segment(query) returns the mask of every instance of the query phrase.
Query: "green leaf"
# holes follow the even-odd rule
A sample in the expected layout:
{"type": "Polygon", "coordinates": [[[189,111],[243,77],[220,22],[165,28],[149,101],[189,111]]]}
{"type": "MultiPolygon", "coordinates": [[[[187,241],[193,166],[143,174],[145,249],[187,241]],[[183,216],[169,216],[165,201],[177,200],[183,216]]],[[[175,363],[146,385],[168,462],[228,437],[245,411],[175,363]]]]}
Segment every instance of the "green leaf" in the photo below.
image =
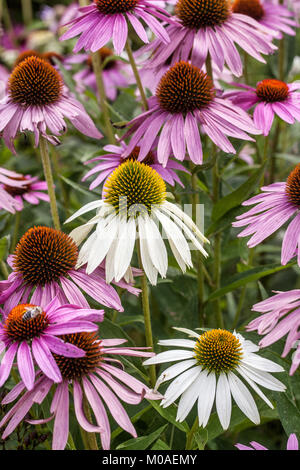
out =
{"type": "Polygon", "coordinates": [[[264,170],[265,165],[263,165],[244,183],[238,188],[234,191],[221,199],[216,203],[212,211],[212,219],[214,222],[218,220],[226,213],[230,210],[240,205],[255,189],[257,185],[264,170]]]}
{"type": "Polygon", "coordinates": [[[60,174],[60,178],[67,184],[77,191],[80,192],[85,195],[90,197],[93,195],[95,195],[98,199],[99,197],[99,193],[89,190],[83,186],[61,175],[60,174]]]}
{"type": "Polygon", "coordinates": [[[293,401],[288,397],[287,393],[273,393],[274,399],[276,403],[277,407],[278,414],[283,427],[285,431],[288,436],[292,433],[297,433],[298,437],[300,437],[300,412],[293,401]]]}
{"type": "Polygon", "coordinates": [[[9,235],[2,237],[0,240],[0,261],[7,257],[8,252],[10,244],[10,235],[9,235]]]}
{"type": "Polygon", "coordinates": [[[160,439],[158,439],[155,444],[151,447],[151,450],[170,450],[170,447],[164,442],[160,439]]]}
{"type": "Polygon", "coordinates": [[[289,268],[293,266],[294,262],[284,266],[279,266],[276,264],[261,266],[245,271],[236,275],[231,278],[231,282],[223,287],[215,291],[208,297],[207,301],[215,300],[220,297],[251,282],[254,282],[264,277],[289,268]]]}
{"type": "Polygon", "coordinates": [[[160,404],[156,401],[148,400],[148,401],[153,407],[161,416],[172,424],[176,427],[181,431],[185,432],[185,433],[189,431],[189,427],[185,420],[183,423],[176,421],[176,417],[177,409],[174,404],[166,408],[162,408],[160,404]]]}
{"type": "Polygon", "coordinates": [[[207,429],[200,428],[194,435],[194,440],[196,441],[198,449],[203,451],[208,440],[208,433],[207,429]]]}
{"type": "Polygon", "coordinates": [[[169,424],[166,424],[147,436],[131,439],[119,445],[116,449],[119,450],[145,450],[154,442],[158,439],[158,438],[164,431],[168,425],[169,424]]]}
{"type": "Polygon", "coordinates": [[[122,326],[134,323],[135,322],[144,323],[144,317],[141,315],[122,315],[124,314],[120,315],[120,321],[117,323],[121,326],[122,326]]]}

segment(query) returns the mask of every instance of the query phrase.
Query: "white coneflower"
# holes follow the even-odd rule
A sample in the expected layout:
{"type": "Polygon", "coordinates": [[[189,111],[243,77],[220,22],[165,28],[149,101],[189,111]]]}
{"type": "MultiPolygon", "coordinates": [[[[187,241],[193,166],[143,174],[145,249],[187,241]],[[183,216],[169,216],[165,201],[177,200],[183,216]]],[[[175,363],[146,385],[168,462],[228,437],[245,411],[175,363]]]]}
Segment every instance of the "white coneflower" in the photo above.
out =
{"type": "Polygon", "coordinates": [[[69,222],[81,215],[93,209],[98,209],[96,216],[87,223],[75,229],[70,235],[78,244],[85,238],[95,224],[97,228],[88,238],[83,245],[79,254],[78,265],[87,264],[87,273],[93,272],[102,261],[106,258],[106,282],[121,279],[128,271],[133,254],[137,232],[139,237],[141,264],[150,282],[155,286],[158,273],[165,278],[168,267],[167,250],[162,236],[156,223],[160,223],[169,241],[172,252],[183,272],[192,265],[190,248],[187,239],[205,256],[208,256],[202,245],[203,242],[208,242],[191,218],[176,205],[166,200],[166,185],[161,176],[149,166],[141,162],[128,159],[115,170],[106,182],[104,189],[104,199],[92,202],[84,206],[66,221],[69,222]]]}
{"type": "Polygon", "coordinates": [[[199,426],[205,427],[208,421],[215,401],[219,420],[224,430],[228,428],[230,423],[233,398],[239,408],[254,424],[259,424],[260,418],[256,403],[244,382],[248,383],[259,396],[273,409],[272,404],[256,384],[275,391],[282,391],[286,389],[285,385],[271,375],[270,372],[283,372],[283,368],[277,364],[256,354],[260,348],[239,334],[220,329],[213,329],[202,334],[183,328],[175,328],[196,339],[181,339],[161,340],[158,344],[165,346],[174,346],[186,349],[175,349],[160,353],[144,362],[144,365],[150,365],[176,361],[176,364],[163,371],[157,380],[156,389],[164,382],[174,379],[168,387],[161,404],[164,408],[172,404],[180,396],[176,420],[183,422],[198,400],[198,412],[199,426]],[[239,378],[237,374],[241,376],[243,381],[239,378]]]}

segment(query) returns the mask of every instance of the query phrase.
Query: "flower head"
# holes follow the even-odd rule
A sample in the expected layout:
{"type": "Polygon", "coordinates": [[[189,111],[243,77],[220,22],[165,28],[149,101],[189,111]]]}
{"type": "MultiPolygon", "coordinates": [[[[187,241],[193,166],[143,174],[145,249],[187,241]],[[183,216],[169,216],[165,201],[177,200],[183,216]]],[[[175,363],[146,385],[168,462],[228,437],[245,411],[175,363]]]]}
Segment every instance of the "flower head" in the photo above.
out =
{"type": "Polygon", "coordinates": [[[129,159],[116,168],[107,180],[104,189],[104,199],[90,203],[83,207],[67,220],[67,223],[79,216],[93,209],[98,209],[96,216],[89,222],[83,226],[77,228],[71,233],[72,237],[83,239],[86,235],[86,230],[90,231],[93,225],[96,225],[96,230],[85,242],[80,251],[78,265],[87,264],[87,272],[92,273],[102,261],[106,259],[106,281],[120,280],[130,265],[138,229],[140,242],[141,260],[144,271],[152,284],[156,284],[158,271],[162,277],[166,276],[168,265],[167,251],[161,234],[156,223],[161,223],[168,239],[173,253],[181,269],[185,272],[186,266],[192,266],[190,249],[185,236],[192,242],[193,246],[205,256],[208,256],[201,243],[207,241],[194,222],[182,211],[175,205],[166,200],[166,185],[161,176],[150,166],[135,160],[129,159]]]}
{"type": "MultiPolygon", "coordinates": [[[[0,281],[0,300],[6,310],[11,310],[18,302],[42,305],[47,305],[56,294],[61,304],[71,303],[86,308],[90,307],[81,289],[92,298],[101,304],[122,311],[123,309],[118,294],[112,286],[107,285],[103,278],[104,270],[103,266],[99,266],[91,276],[86,274],[84,267],[77,269],[78,249],[73,239],[68,235],[58,230],[42,226],[38,226],[30,229],[25,233],[18,243],[14,253],[8,260],[13,270],[6,281],[0,281]]],[[[120,279],[120,286],[137,295],[139,291],[120,279]]]]}
{"type": "Polygon", "coordinates": [[[251,248],[259,244],[269,236],[275,232],[294,215],[296,215],[289,224],[284,236],[282,244],[281,259],[281,264],[285,265],[291,259],[298,254],[298,263],[300,266],[300,248],[298,244],[298,236],[300,220],[299,208],[300,200],[300,165],[297,165],[288,177],[286,182],[278,182],[261,188],[261,193],[242,203],[243,206],[255,205],[253,208],[243,214],[238,216],[232,226],[237,227],[248,226],[237,235],[240,237],[252,235],[247,244],[251,248]]]}
{"type": "Polygon", "coordinates": [[[237,84],[242,89],[225,93],[226,97],[230,99],[234,104],[241,107],[242,109],[247,110],[255,106],[253,115],[254,123],[257,128],[261,129],[264,135],[267,136],[271,129],[275,115],[282,119],[289,124],[294,124],[295,121],[300,121],[300,114],[299,110],[300,96],[300,83],[295,83],[287,84],[281,80],[273,79],[265,79],[257,84],[256,89],[247,85],[237,84]]]}
{"type": "MultiPolygon", "coordinates": [[[[15,207],[17,211],[23,210],[24,206],[24,200],[30,204],[37,205],[41,200],[49,202],[49,195],[42,191],[47,191],[47,185],[45,181],[38,181],[38,177],[33,177],[30,175],[24,175],[16,173],[8,179],[7,177],[6,183],[0,183],[1,188],[5,191],[5,193],[13,198],[15,207]]],[[[2,201],[0,201],[0,208],[2,204],[2,201]]],[[[5,209],[5,206],[2,207],[5,209]]]]}
{"type": "Polygon", "coordinates": [[[69,95],[66,90],[62,78],[57,70],[47,61],[35,56],[30,56],[18,64],[13,70],[8,82],[7,94],[0,104],[0,131],[7,146],[15,153],[13,142],[18,132],[30,131],[35,134],[35,145],[38,146],[40,134],[55,145],[58,141],[57,137],[66,129],[65,117],[69,119],[78,130],[88,136],[100,139],[102,136],[80,103],[69,95]],[[48,127],[53,135],[46,134],[48,127]]]}
{"type": "Polygon", "coordinates": [[[162,372],[158,378],[155,389],[165,382],[174,379],[168,387],[161,403],[163,407],[167,407],[173,403],[181,396],[178,406],[177,421],[184,421],[197,401],[199,425],[205,427],[209,419],[214,403],[216,403],[216,410],[223,429],[227,429],[230,423],[232,403],[232,398],[244,414],[255,424],[259,424],[260,419],[257,407],[251,394],[244,383],[245,382],[273,409],[272,404],[256,384],[272,390],[285,391],[285,385],[271,375],[270,372],[283,372],[283,368],[272,361],[263,358],[256,354],[259,349],[255,344],[238,334],[221,329],[214,329],[201,334],[186,329],[175,328],[186,333],[194,339],[181,339],[161,340],[158,344],[165,346],[171,346],[183,348],[160,353],[144,362],[144,365],[158,364],[177,361],[176,363],[162,372]]]}
{"type": "Polygon", "coordinates": [[[3,312],[3,318],[0,328],[1,352],[6,351],[1,361],[0,372],[0,387],[4,384],[10,373],[16,354],[17,356],[18,370],[26,388],[30,390],[34,387],[35,377],[35,369],[36,363],[46,376],[55,382],[62,382],[62,376],[54,358],[57,353],[66,358],[82,358],[86,354],[80,347],[65,342],[61,335],[72,333],[97,331],[98,326],[91,321],[103,321],[104,310],[85,309],[72,305],[67,304],[61,306],[56,296],[49,304],[44,306],[31,304],[18,304],[9,311],[3,312]]]}
{"type": "Polygon", "coordinates": [[[272,43],[272,36],[276,33],[253,18],[233,11],[229,0],[178,0],[175,7],[176,22],[166,26],[166,30],[170,38],[170,42],[166,47],[159,38],[143,47],[141,52],[152,53],[144,65],[148,68],[157,71],[167,62],[171,65],[180,60],[186,61],[191,59],[193,64],[202,68],[208,55],[221,73],[226,63],[233,75],[238,76],[242,75],[243,66],[236,44],[254,58],[261,62],[266,62],[261,54],[271,54],[277,48],[272,43]]]}
{"type": "Polygon", "coordinates": [[[127,157],[137,145],[141,148],[139,159],[143,161],[158,135],[158,161],[165,167],[171,153],[181,161],[185,159],[186,147],[190,159],[196,164],[202,164],[203,155],[199,129],[211,139],[219,148],[228,153],[236,153],[227,136],[248,140],[252,140],[246,132],[257,134],[261,132],[254,126],[252,121],[246,113],[239,107],[233,105],[230,101],[217,96],[211,78],[197,67],[188,62],[180,61],[171,67],[162,77],[156,91],[156,95],[149,100],[150,110],[143,113],[127,124],[131,127],[124,137],[134,134],[127,148],[125,155],[127,157]]]}
{"type": "Polygon", "coordinates": [[[276,342],[287,335],[286,341],[282,356],[286,357],[288,353],[294,350],[292,357],[292,364],[290,370],[290,375],[294,374],[300,363],[300,336],[299,332],[300,320],[300,290],[296,289],[285,292],[278,292],[274,295],[256,304],[251,309],[262,314],[250,322],[246,327],[248,331],[257,330],[258,334],[265,336],[259,343],[260,347],[266,347],[276,342]]]}
{"type": "Polygon", "coordinates": [[[272,0],[234,0],[232,7],[234,13],[242,14],[250,17],[254,19],[262,25],[270,29],[275,37],[281,38],[283,33],[294,36],[296,34],[292,27],[299,27],[298,23],[293,19],[294,15],[285,5],[277,5],[272,2],[272,0]]]}
{"type": "Polygon", "coordinates": [[[11,188],[14,188],[15,192],[22,192],[26,187],[26,183],[23,179],[19,179],[21,175],[13,171],[8,170],[0,167],[0,207],[5,210],[11,213],[14,213],[18,210],[20,210],[20,200],[14,197],[14,194],[12,194],[11,188]]]}
{"type": "MultiPolygon", "coordinates": [[[[234,446],[240,450],[269,450],[269,449],[262,445],[254,441],[252,441],[249,446],[245,445],[239,443],[234,446]]],[[[298,440],[296,434],[292,433],[289,437],[287,442],[287,446],[286,450],[298,450],[299,446],[298,444],[298,440]]]]}
{"type": "MultiPolygon", "coordinates": [[[[95,188],[104,182],[104,187],[106,182],[106,181],[116,168],[127,160],[132,160],[134,161],[139,160],[140,148],[136,146],[127,158],[122,155],[126,152],[127,146],[124,142],[120,142],[120,146],[110,145],[105,146],[104,149],[110,153],[99,156],[84,163],[86,164],[101,161],[89,171],[87,173],[82,180],[84,181],[96,173],[100,173],[91,184],[90,187],[91,190],[95,188]]],[[[171,159],[169,159],[165,168],[158,162],[156,147],[154,142],[154,145],[144,159],[143,163],[154,169],[163,179],[167,183],[174,186],[176,182],[183,187],[183,184],[175,171],[176,170],[184,171],[184,172],[189,173],[189,171],[182,165],[171,159]]]]}
{"type": "MultiPolygon", "coordinates": [[[[160,394],[154,392],[141,382],[130,375],[121,368],[109,363],[116,361],[111,356],[125,356],[148,357],[154,353],[142,351],[146,348],[125,347],[119,346],[127,340],[119,339],[99,339],[95,333],[77,333],[63,336],[64,340],[71,346],[79,348],[86,353],[83,357],[74,358],[66,357],[58,353],[54,357],[63,378],[62,382],[57,384],[50,408],[54,422],[52,446],[53,450],[63,450],[67,443],[69,428],[69,415],[71,407],[69,391],[72,393],[76,418],[80,426],[88,432],[100,433],[101,442],[104,450],[110,449],[111,432],[107,409],[119,426],[133,436],[137,437],[134,427],[120,401],[133,405],[140,403],[144,397],[153,400],[161,398],[160,394]],[[83,409],[83,398],[87,401],[92,411],[96,421],[95,425],[88,420],[83,409]]],[[[24,418],[35,402],[41,405],[54,383],[43,374],[38,374],[34,388],[30,391],[25,392],[19,400],[1,420],[0,426],[7,424],[2,437],[8,436],[24,418]]],[[[1,404],[8,404],[15,400],[24,390],[24,385],[20,382],[12,391],[7,394],[1,404]]],[[[49,421],[49,418],[37,422],[38,424],[49,421]]],[[[37,423],[31,419],[32,424],[37,423]]],[[[119,360],[117,362],[122,366],[119,360]]]]}
{"type": "Polygon", "coordinates": [[[67,32],[62,35],[61,40],[69,39],[81,34],[74,48],[74,52],[77,52],[83,48],[87,51],[95,52],[107,44],[112,39],[114,48],[117,55],[121,54],[125,46],[128,34],[128,23],[130,23],[134,30],[142,41],[145,43],[149,42],[147,34],[141,22],[143,20],[153,33],[165,43],[169,42],[169,38],[163,26],[156,18],[169,22],[169,14],[164,10],[155,5],[151,4],[145,0],[94,0],[94,4],[78,9],[83,14],[70,22],[70,27],[67,32]]]}

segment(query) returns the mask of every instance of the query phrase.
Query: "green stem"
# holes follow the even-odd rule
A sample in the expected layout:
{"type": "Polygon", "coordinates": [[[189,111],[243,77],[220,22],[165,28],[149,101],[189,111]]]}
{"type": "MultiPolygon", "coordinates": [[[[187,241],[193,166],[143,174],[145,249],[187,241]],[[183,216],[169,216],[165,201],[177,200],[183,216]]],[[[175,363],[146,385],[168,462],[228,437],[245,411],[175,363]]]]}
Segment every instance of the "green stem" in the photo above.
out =
{"type": "Polygon", "coordinates": [[[199,428],[199,424],[198,417],[196,417],[192,427],[187,435],[186,443],[186,447],[185,450],[191,450],[193,449],[193,445],[194,435],[198,428],[199,428]]]}
{"type": "MultiPolygon", "coordinates": [[[[246,295],[247,285],[245,285],[242,290],[239,300],[236,312],[232,326],[233,331],[236,327],[237,327],[242,309],[244,304],[245,297],[246,295]]],[[[255,249],[253,248],[251,248],[250,250],[249,248],[248,265],[251,266],[253,261],[255,249]]]]}
{"type": "Polygon", "coordinates": [[[52,162],[53,163],[54,175],[58,182],[59,188],[59,190],[62,196],[63,205],[65,210],[65,215],[66,213],[67,215],[69,206],[68,195],[65,189],[64,183],[60,177],[61,173],[60,168],[60,162],[59,155],[57,151],[55,146],[52,146],[51,150],[52,162]]]}
{"type": "Polygon", "coordinates": [[[278,119],[276,125],[270,155],[270,165],[269,180],[269,184],[273,183],[275,179],[276,167],[276,154],[279,141],[280,131],[281,133],[281,127],[280,122],[278,119]]]}
{"type": "Polygon", "coordinates": [[[283,36],[279,43],[279,60],[278,65],[279,71],[278,69],[279,80],[284,81],[285,75],[285,43],[284,36],[283,36]]]}
{"type": "Polygon", "coordinates": [[[208,54],[206,60],[206,71],[208,76],[213,80],[213,73],[211,59],[210,54],[208,54]]]}
{"type": "Polygon", "coordinates": [[[30,25],[33,19],[32,1],[30,0],[21,0],[22,8],[22,12],[24,24],[27,26],[30,25]]]}
{"type": "Polygon", "coordinates": [[[50,199],[50,203],[51,213],[55,229],[60,230],[60,222],[58,212],[56,199],[51,164],[49,156],[48,144],[45,138],[41,136],[40,141],[40,150],[43,167],[45,179],[46,179],[48,190],[48,194],[50,199]]]}
{"type": "Polygon", "coordinates": [[[2,0],[3,4],[2,5],[2,12],[4,25],[6,30],[12,35],[12,39],[14,43],[16,43],[14,35],[14,30],[10,16],[10,15],[6,0],[2,0]]]}
{"type": "Polygon", "coordinates": [[[11,252],[13,253],[15,249],[17,243],[19,231],[21,216],[21,211],[17,211],[15,215],[15,221],[14,228],[11,245],[11,252]]]}
{"type": "MultiPolygon", "coordinates": [[[[269,136],[266,136],[264,142],[264,149],[263,154],[262,165],[265,165],[265,169],[266,167],[266,163],[268,159],[269,143],[269,136]]],[[[265,179],[265,171],[263,171],[263,172],[260,183],[260,187],[264,185],[265,179]]]]}
{"type": "MultiPolygon", "coordinates": [[[[95,433],[93,432],[88,432],[82,428],[80,426],[80,430],[81,434],[84,444],[86,450],[99,450],[95,433]]],[[[83,394],[83,407],[84,413],[87,419],[91,424],[92,422],[92,418],[89,404],[88,403],[87,399],[84,393],[83,394]]]]}
{"type": "MultiPolygon", "coordinates": [[[[200,252],[197,250],[195,254],[195,266],[197,270],[197,280],[198,302],[198,310],[199,326],[202,327],[204,326],[204,311],[203,307],[204,291],[204,280],[203,265],[201,259],[200,252]]],[[[195,164],[193,169],[192,167],[192,175],[191,180],[193,193],[192,191],[192,217],[194,222],[196,223],[197,215],[197,209],[199,202],[198,181],[198,177],[196,171],[195,164]]]]}
{"type": "Polygon", "coordinates": [[[116,144],[115,134],[114,136],[114,130],[111,123],[109,110],[107,105],[107,101],[104,84],[103,79],[101,60],[100,54],[97,50],[96,52],[92,53],[92,61],[94,73],[95,74],[101,110],[103,114],[106,135],[108,139],[110,144],[116,144]]]}
{"type": "MultiPolygon", "coordinates": [[[[221,234],[217,233],[214,238],[214,256],[213,275],[215,290],[217,290],[220,288],[221,274],[221,234]]],[[[218,168],[218,161],[217,159],[215,165],[213,169],[213,201],[215,205],[218,201],[220,196],[220,180],[218,168]]],[[[218,328],[223,328],[224,326],[223,316],[222,313],[220,299],[215,301],[216,311],[216,323],[218,328]]],[[[213,145],[214,153],[216,150],[215,145],[213,145]]]]}
{"type": "MultiPolygon", "coordinates": [[[[150,308],[148,287],[147,280],[145,273],[141,277],[142,299],[142,303],[144,316],[145,334],[146,342],[146,346],[151,348],[153,351],[153,339],[151,321],[151,315],[150,308]]],[[[149,368],[149,376],[150,382],[152,387],[154,387],[156,382],[156,374],[155,365],[151,365],[149,368]]],[[[138,245],[138,253],[139,267],[143,270],[141,258],[141,252],[139,242],[138,245]]]]}
{"type": "Polygon", "coordinates": [[[138,87],[140,93],[143,106],[145,111],[149,109],[147,100],[140,76],[135,62],[130,43],[129,39],[127,39],[125,47],[129,60],[132,69],[135,77],[136,83],[138,87]]]}

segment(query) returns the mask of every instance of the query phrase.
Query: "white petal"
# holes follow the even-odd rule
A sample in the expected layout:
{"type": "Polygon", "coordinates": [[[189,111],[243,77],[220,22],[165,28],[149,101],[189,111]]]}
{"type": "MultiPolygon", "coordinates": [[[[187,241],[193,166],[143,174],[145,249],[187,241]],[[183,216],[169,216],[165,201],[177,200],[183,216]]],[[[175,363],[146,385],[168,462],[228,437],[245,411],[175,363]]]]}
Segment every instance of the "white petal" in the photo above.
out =
{"type": "Polygon", "coordinates": [[[107,224],[105,219],[101,219],[98,225],[97,229],[97,235],[96,239],[90,251],[87,269],[88,274],[92,273],[101,263],[104,259],[111,245],[116,237],[118,228],[119,220],[118,216],[113,216],[107,224]],[[98,230],[99,226],[101,230],[98,230]]]}
{"type": "Polygon", "coordinates": [[[243,364],[246,364],[263,371],[272,372],[282,372],[284,371],[283,367],[270,360],[257,355],[253,353],[248,353],[243,359],[243,364]]]}
{"type": "Polygon", "coordinates": [[[193,407],[195,403],[199,396],[199,393],[202,393],[202,379],[203,373],[201,372],[187,390],[183,393],[179,402],[176,419],[180,422],[184,421],[187,416],[193,407]]]}
{"type": "Polygon", "coordinates": [[[207,371],[203,371],[202,376],[203,383],[201,383],[201,390],[198,401],[198,411],[199,425],[205,427],[209,419],[215,398],[216,388],[216,376],[214,372],[207,373],[207,371]]]}
{"type": "Polygon", "coordinates": [[[194,352],[192,351],[180,350],[170,350],[158,354],[146,360],[143,364],[146,365],[158,364],[162,363],[175,361],[180,360],[189,359],[194,357],[194,352]]]}
{"type": "Polygon", "coordinates": [[[173,327],[174,330],[175,328],[175,330],[183,332],[187,334],[191,337],[193,337],[198,338],[199,336],[200,335],[192,330],[185,328],[173,327]]]}
{"type": "Polygon", "coordinates": [[[159,340],[158,344],[164,346],[186,347],[189,348],[194,349],[196,342],[191,340],[185,339],[172,339],[168,340],[159,340]]]}
{"type": "Polygon", "coordinates": [[[202,242],[210,243],[210,242],[202,233],[190,217],[186,214],[177,206],[165,200],[164,204],[167,208],[170,211],[174,213],[178,217],[183,220],[183,221],[195,234],[202,242]]]}
{"type": "Polygon", "coordinates": [[[198,376],[201,371],[201,366],[196,366],[190,369],[189,369],[176,378],[169,386],[164,394],[164,398],[161,402],[161,406],[166,407],[170,405],[190,386],[198,376]]]}
{"type": "Polygon", "coordinates": [[[96,200],[98,201],[93,201],[85,205],[65,221],[65,223],[69,223],[70,222],[81,215],[85,214],[85,213],[97,208],[104,204],[104,201],[102,200],[96,200]]]}
{"type": "Polygon", "coordinates": [[[105,263],[105,271],[106,281],[107,283],[111,283],[115,277],[115,273],[114,269],[115,263],[114,265],[115,257],[115,252],[117,244],[117,239],[115,238],[112,243],[108,252],[106,256],[105,263]]]}
{"type": "Polygon", "coordinates": [[[154,213],[161,223],[164,230],[168,238],[169,242],[171,241],[176,250],[179,254],[181,259],[183,260],[186,265],[191,266],[192,263],[190,249],[185,237],[184,236],[181,231],[175,223],[169,218],[156,209],[154,213]]]}
{"type": "Polygon", "coordinates": [[[244,380],[248,382],[249,384],[258,395],[273,409],[274,407],[272,403],[271,402],[256,384],[249,378],[247,374],[245,374],[243,369],[239,367],[236,369],[241,375],[244,379],[244,380]]]}
{"type": "Polygon", "coordinates": [[[69,236],[73,239],[77,246],[79,246],[93,228],[93,225],[97,223],[99,218],[97,214],[95,217],[94,217],[87,223],[77,227],[69,233],[69,236]]]}
{"type": "Polygon", "coordinates": [[[136,233],[136,227],[134,218],[129,218],[128,222],[125,220],[119,225],[118,236],[118,240],[115,252],[115,258],[114,262],[115,270],[115,280],[118,282],[124,275],[129,268],[133,253],[135,243],[136,233]]]}
{"type": "Polygon", "coordinates": [[[146,242],[145,227],[144,221],[143,217],[138,217],[138,224],[140,237],[139,241],[140,245],[141,259],[142,265],[146,275],[152,285],[156,285],[157,281],[157,276],[158,272],[151,260],[148,250],[148,246],[146,242]]]}
{"type": "Polygon", "coordinates": [[[175,364],[169,367],[162,372],[158,378],[155,387],[156,390],[163,383],[172,379],[176,377],[183,372],[197,363],[195,359],[190,359],[175,364]]]}
{"type": "Polygon", "coordinates": [[[284,384],[267,372],[263,372],[241,362],[239,366],[247,376],[255,382],[263,386],[268,389],[276,391],[284,391],[286,390],[286,386],[284,384]]]}
{"type": "Polygon", "coordinates": [[[236,403],[241,410],[250,420],[256,424],[260,424],[260,418],[258,410],[254,400],[251,394],[248,389],[242,381],[233,373],[229,371],[228,376],[228,380],[231,392],[232,395],[236,403]]]}
{"type": "Polygon", "coordinates": [[[168,260],[167,251],[161,235],[154,221],[148,216],[148,215],[144,216],[145,226],[145,240],[147,244],[150,257],[153,264],[163,278],[166,277],[166,274],[168,266],[168,260]]]}
{"type": "Polygon", "coordinates": [[[218,380],[217,384],[216,395],[216,407],[219,419],[222,426],[224,430],[228,429],[230,422],[232,405],[231,401],[231,397],[230,388],[228,382],[227,377],[225,373],[221,373],[218,380]]]}

